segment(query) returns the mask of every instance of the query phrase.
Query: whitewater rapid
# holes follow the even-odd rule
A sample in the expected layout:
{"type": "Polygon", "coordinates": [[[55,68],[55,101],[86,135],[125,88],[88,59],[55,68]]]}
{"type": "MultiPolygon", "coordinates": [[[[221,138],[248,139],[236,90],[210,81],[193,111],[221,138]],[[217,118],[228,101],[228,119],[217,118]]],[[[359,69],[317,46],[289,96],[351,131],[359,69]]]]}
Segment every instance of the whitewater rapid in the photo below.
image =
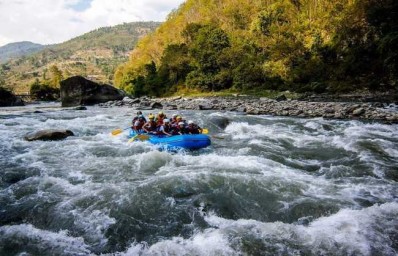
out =
{"type": "MultiPolygon", "coordinates": [[[[0,109],[0,255],[396,255],[398,251],[398,126],[369,122],[262,116],[247,116],[229,112],[195,111],[179,111],[188,119],[196,120],[200,126],[209,129],[212,142],[210,147],[198,151],[164,152],[145,142],[128,143],[127,133],[111,137],[110,132],[116,128],[127,128],[136,110],[128,108],[108,108],[90,107],[85,111],[61,108],[56,104],[41,104],[24,107],[0,109]],[[30,132],[52,128],[73,130],[75,136],[59,141],[24,141],[23,136],[30,132]],[[225,127],[219,127],[215,119],[228,118],[229,124],[225,127]]],[[[165,111],[170,115],[176,112],[165,111]]]]}

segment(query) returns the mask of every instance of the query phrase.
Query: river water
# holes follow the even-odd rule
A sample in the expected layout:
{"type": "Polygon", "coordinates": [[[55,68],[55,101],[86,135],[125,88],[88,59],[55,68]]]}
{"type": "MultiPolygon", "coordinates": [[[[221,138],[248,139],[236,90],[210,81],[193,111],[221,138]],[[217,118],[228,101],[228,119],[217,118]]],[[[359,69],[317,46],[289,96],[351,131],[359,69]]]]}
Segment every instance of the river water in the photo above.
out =
{"type": "Polygon", "coordinates": [[[109,136],[112,129],[127,127],[135,110],[126,108],[109,108],[90,107],[85,112],[42,104],[18,108],[0,108],[0,255],[325,255],[397,255],[398,249],[398,125],[349,121],[262,116],[247,116],[234,113],[182,111],[183,115],[209,129],[212,140],[212,147],[192,152],[169,152],[159,151],[147,142],[127,143],[127,133],[115,137],[109,136]],[[71,129],[76,135],[61,141],[41,141],[27,142],[22,138],[26,133],[49,128],[71,129]],[[222,116],[231,121],[225,129],[218,127],[214,121],[222,116]]]}

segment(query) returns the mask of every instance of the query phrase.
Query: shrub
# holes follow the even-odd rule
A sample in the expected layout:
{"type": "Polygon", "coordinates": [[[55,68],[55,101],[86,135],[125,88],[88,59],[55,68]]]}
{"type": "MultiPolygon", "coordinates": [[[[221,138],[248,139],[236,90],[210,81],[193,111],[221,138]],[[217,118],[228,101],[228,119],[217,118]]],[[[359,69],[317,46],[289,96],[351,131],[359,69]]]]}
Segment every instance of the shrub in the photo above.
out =
{"type": "Polygon", "coordinates": [[[58,99],[59,97],[60,92],[58,88],[51,87],[50,85],[46,84],[41,84],[37,79],[30,87],[30,92],[32,99],[39,100],[48,101],[52,101],[58,99]]]}

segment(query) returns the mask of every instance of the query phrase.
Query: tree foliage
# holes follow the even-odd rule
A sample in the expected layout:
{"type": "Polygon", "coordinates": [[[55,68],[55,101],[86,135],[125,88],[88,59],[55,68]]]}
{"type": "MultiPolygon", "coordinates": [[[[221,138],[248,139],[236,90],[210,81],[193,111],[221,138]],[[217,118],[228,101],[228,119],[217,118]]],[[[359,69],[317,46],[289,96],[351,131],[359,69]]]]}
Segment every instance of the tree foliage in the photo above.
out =
{"type": "Polygon", "coordinates": [[[60,91],[59,88],[57,88],[45,82],[41,82],[37,79],[32,83],[30,87],[30,94],[32,98],[36,100],[51,101],[58,99],[60,91]]]}
{"type": "Polygon", "coordinates": [[[316,0],[312,1],[296,0],[194,0],[188,0],[170,15],[167,21],[153,34],[140,41],[130,57],[130,61],[120,66],[115,74],[115,81],[118,86],[140,94],[157,95],[171,94],[180,88],[187,88],[204,91],[215,91],[229,89],[244,91],[264,89],[323,92],[340,92],[361,89],[381,90],[396,89],[397,77],[397,61],[398,35],[396,14],[398,7],[398,1],[390,0],[316,0]]]}

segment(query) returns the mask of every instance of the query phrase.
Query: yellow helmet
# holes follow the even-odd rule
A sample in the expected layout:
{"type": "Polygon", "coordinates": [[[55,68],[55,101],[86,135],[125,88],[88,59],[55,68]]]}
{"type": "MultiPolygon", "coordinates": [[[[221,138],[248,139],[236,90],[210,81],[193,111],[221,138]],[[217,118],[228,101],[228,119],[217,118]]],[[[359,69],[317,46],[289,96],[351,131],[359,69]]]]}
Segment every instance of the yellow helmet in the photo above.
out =
{"type": "Polygon", "coordinates": [[[179,120],[183,118],[181,116],[177,116],[176,119],[179,120]]]}
{"type": "Polygon", "coordinates": [[[161,111],[157,114],[159,115],[163,115],[165,114],[161,111]]]}
{"type": "Polygon", "coordinates": [[[154,115],[153,114],[149,114],[148,119],[154,119],[154,115]]]}

